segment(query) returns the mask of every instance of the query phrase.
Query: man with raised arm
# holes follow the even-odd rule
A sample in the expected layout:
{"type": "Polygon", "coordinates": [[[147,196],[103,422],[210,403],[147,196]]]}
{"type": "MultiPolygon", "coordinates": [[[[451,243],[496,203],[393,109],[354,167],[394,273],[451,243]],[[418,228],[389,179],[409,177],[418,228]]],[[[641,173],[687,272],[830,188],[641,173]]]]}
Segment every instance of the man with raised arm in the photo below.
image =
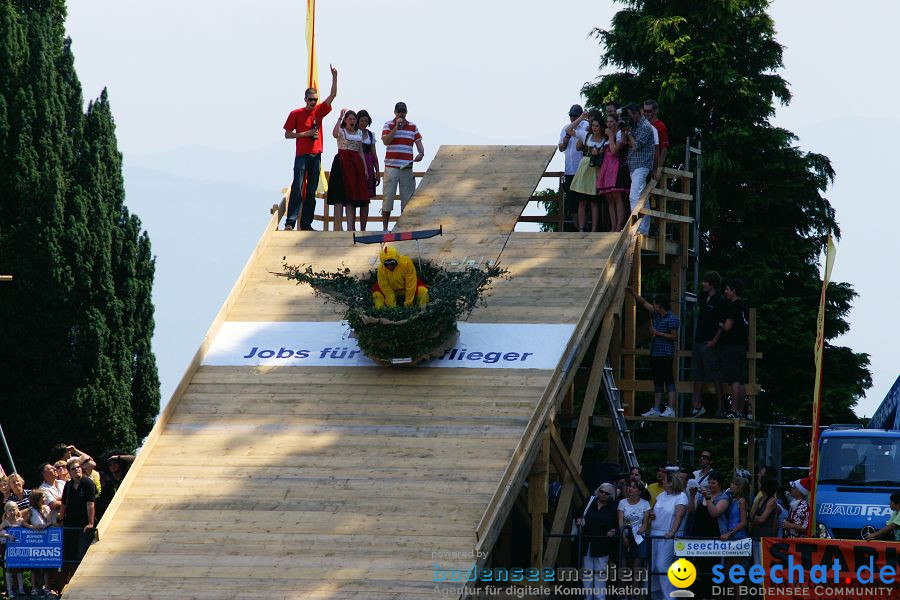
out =
{"type": "Polygon", "coordinates": [[[301,230],[312,230],[312,223],[315,213],[316,195],[321,167],[321,156],[323,149],[321,134],[322,120],[331,110],[331,105],[337,93],[337,69],[330,65],[332,77],[330,95],[320,104],[318,90],[312,87],[305,89],[305,106],[291,111],[284,125],[285,139],[296,139],[292,186],[288,203],[284,229],[293,230],[299,215],[301,230]],[[305,189],[303,184],[305,175],[306,182],[305,189]]]}
{"type": "Polygon", "coordinates": [[[393,208],[394,199],[399,185],[401,205],[401,214],[415,191],[415,181],[413,173],[413,163],[421,161],[424,157],[424,148],[421,135],[416,125],[407,120],[407,105],[403,102],[397,102],[394,110],[395,118],[385,123],[382,130],[382,140],[386,147],[384,166],[384,196],[382,210],[383,231],[388,231],[389,218],[393,208]],[[413,155],[413,145],[415,145],[418,153],[413,155]]]}

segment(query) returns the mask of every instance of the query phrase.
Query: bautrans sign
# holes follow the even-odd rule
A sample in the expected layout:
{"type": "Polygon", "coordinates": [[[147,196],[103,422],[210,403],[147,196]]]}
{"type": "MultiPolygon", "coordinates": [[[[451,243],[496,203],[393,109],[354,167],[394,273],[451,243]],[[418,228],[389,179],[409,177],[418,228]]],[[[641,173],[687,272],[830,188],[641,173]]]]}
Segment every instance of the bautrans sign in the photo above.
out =
{"type": "Polygon", "coordinates": [[[700,539],[676,539],[674,546],[676,557],[712,557],[735,556],[750,556],[752,552],[752,541],[750,537],[738,540],[700,539]]]}
{"type": "Polygon", "coordinates": [[[821,515],[860,516],[890,516],[891,511],[889,505],[858,504],[833,503],[827,502],[819,504],[817,512],[821,515]]]}

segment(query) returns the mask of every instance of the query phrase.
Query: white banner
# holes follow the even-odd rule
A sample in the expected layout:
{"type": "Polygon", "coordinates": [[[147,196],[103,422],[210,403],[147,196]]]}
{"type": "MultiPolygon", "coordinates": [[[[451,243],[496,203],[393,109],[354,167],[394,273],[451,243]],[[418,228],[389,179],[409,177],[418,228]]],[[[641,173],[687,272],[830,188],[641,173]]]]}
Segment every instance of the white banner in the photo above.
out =
{"type": "Polygon", "coordinates": [[[712,557],[735,556],[751,556],[752,550],[752,538],[743,538],[745,539],[724,541],[717,539],[676,539],[674,546],[676,557],[712,557]]]}
{"type": "MultiPolygon", "coordinates": [[[[360,366],[367,367],[378,365],[362,355],[355,339],[350,337],[350,329],[345,322],[224,322],[201,363],[211,366],[330,366],[337,367],[360,366]]],[[[574,324],[471,324],[462,322],[458,324],[460,332],[458,342],[441,357],[416,366],[452,368],[486,368],[555,369],[574,330],[574,324]]]]}

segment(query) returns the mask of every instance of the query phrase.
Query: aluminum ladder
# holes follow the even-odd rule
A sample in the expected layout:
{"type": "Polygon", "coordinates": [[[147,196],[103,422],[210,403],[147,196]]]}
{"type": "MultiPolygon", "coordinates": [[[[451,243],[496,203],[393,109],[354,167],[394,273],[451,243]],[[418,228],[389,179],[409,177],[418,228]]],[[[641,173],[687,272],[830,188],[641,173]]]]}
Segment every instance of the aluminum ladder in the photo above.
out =
{"type": "Polygon", "coordinates": [[[603,370],[602,387],[605,393],[608,403],[612,424],[616,431],[620,447],[624,455],[629,470],[639,466],[632,439],[624,414],[624,410],[621,403],[620,392],[616,386],[611,365],[607,357],[603,370]]]}

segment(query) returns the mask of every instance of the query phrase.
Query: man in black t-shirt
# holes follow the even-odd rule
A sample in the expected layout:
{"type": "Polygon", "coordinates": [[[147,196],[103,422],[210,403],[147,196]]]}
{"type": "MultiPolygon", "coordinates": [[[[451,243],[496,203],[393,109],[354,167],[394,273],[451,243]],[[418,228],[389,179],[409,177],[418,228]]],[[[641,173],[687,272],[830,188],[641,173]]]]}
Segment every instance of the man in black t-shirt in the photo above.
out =
{"type": "Polygon", "coordinates": [[[73,457],[68,460],[67,467],[70,477],[63,490],[59,515],[64,527],[63,538],[63,556],[65,577],[64,582],[68,582],[87,550],[94,537],[96,488],[94,482],[88,477],[83,476],[81,464],[78,458],[73,457]]]}
{"type": "Polygon", "coordinates": [[[692,354],[692,377],[694,385],[692,417],[699,417],[706,412],[702,404],[702,390],[704,382],[714,382],[719,413],[724,412],[724,398],[722,382],[719,370],[719,352],[717,346],[720,335],[719,325],[722,320],[722,311],[726,302],[717,291],[721,282],[721,277],[717,272],[711,271],[704,274],[702,281],[702,293],[698,298],[698,312],[692,354]]]}
{"type": "Polygon", "coordinates": [[[743,286],[741,281],[737,279],[726,282],[724,290],[725,297],[728,301],[724,311],[720,337],[721,351],[721,368],[723,381],[731,385],[731,402],[730,411],[725,414],[726,418],[744,418],[744,404],[746,396],[745,382],[747,377],[746,370],[746,361],[749,332],[749,309],[741,297],[743,286]]]}

